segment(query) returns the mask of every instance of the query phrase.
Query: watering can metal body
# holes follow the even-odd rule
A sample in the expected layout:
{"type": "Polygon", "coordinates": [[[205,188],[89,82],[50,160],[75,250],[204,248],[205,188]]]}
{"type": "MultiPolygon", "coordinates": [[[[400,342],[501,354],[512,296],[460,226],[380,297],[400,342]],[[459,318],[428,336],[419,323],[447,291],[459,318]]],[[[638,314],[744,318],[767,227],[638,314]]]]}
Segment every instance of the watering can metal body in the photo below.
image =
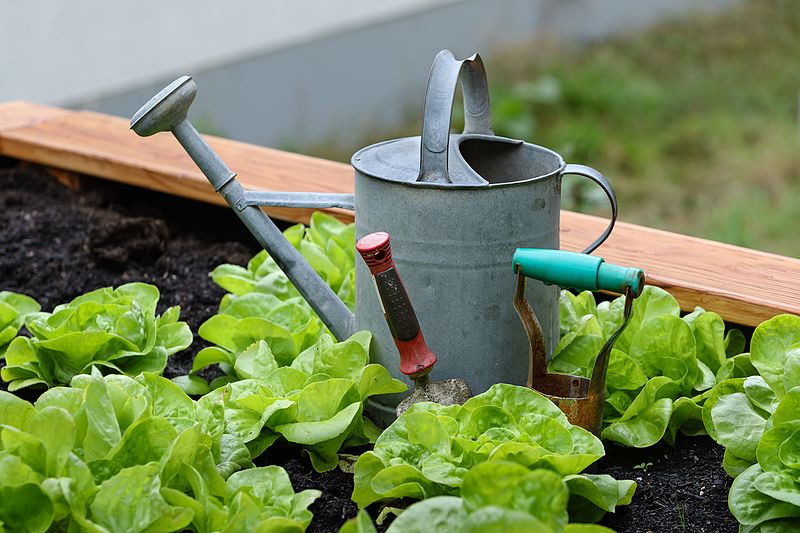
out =
{"type": "MultiPolygon", "coordinates": [[[[351,159],[355,170],[355,195],[245,191],[230,170],[198,134],[185,116],[197,90],[190,77],[181,77],[152,98],[134,116],[130,126],[142,137],[170,130],[221,195],[340,340],[364,328],[374,333],[373,360],[386,366],[397,378],[404,379],[398,368],[398,355],[366,267],[356,261],[356,318],[349,311],[258,206],[355,208],[356,238],[378,231],[390,232],[394,243],[394,258],[403,275],[431,349],[440,356],[436,374],[441,378],[463,378],[476,395],[498,382],[526,384],[528,339],[508,298],[514,291],[514,278],[508,275],[508,257],[519,247],[558,248],[561,177],[566,174],[583,175],[601,186],[611,202],[612,216],[608,227],[584,252],[591,252],[608,237],[616,220],[617,206],[612,188],[598,171],[579,165],[567,165],[558,154],[543,147],[494,135],[490,126],[488,87],[482,61],[478,55],[459,62],[445,49],[434,60],[427,86],[422,136],[382,142],[359,150],[351,159]],[[449,134],[454,91],[460,78],[464,96],[465,126],[463,134],[449,134]]],[[[554,346],[558,333],[558,289],[533,281],[526,292],[540,320],[548,345],[554,346]]],[[[391,423],[402,395],[376,397],[368,406],[379,422],[391,423]]]]}
{"type": "MultiPolygon", "coordinates": [[[[402,272],[410,298],[415,302],[421,327],[432,350],[440,355],[436,374],[442,378],[463,378],[476,395],[498,382],[525,385],[528,372],[528,339],[509,300],[515,289],[515,278],[508,275],[508,257],[519,247],[559,249],[559,220],[562,175],[570,173],[583,175],[601,185],[612,204],[612,220],[605,232],[587,248],[589,252],[601,244],[611,231],[616,214],[616,199],[610,186],[601,174],[587,167],[566,164],[558,154],[543,147],[494,135],[490,127],[488,90],[483,65],[478,55],[459,62],[445,49],[435,59],[427,87],[422,136],[387,141],[361,149],[352,158],[355,174],[356,239],[378,230],[391,233],[394,244],[393,258],[402,272]],[[465,108],[465,128],[463,134],[449,134],[452,100],[460,76],[465,108]]],[[[373,360],[389,368],[398,379],[397,354],[366,266],[356,262],[356,328],[374,332],[373,360]]],[[[528,284],[527,296],[539,316],[548,347],[557,345],[559,328],[558,288],[534,281],[528,284]]],[[[371,398],[371,410],[383,420],[389,420],[402,395],[371,398]]]]}

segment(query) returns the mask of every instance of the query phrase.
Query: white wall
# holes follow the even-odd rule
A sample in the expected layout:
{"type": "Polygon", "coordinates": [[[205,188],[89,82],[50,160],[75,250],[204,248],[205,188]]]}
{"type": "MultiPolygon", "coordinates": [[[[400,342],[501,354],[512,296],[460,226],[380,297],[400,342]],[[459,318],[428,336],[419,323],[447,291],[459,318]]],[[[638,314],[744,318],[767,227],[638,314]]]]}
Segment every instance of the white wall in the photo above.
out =
{"type": "MultiPolygon", "coordinates": [[[[488,59],[496,47],[540,34],[574,40],[589,40],[651,24],[665,18],[724,8],[741,0],[213,0],[0,0],[0,101],[19,99],[93,110],[128,117],[161,88],[181,74],[192,74],[200,90],[190,114],[198,127],[234,139],[271,146],[301,148],[308,143],[336,141],[348,143],[361,138],[363,131],[377,131],[406,120],[408,112],[418,118],[431,61],[437,51],[448,47],[460,58],[479,51],[488,59]]],[[[492,63],[487,64],[491,84],[492,63]]]]}
{"type": "Polygon", "coordinates": [[[151,83],[175,72],[197,72],[231,60],[280,49],[342,31],[455,2],[460,0],[100,0],[0,0],[0,100],[25,99],[43,103],[62,104],[89,100],[151,83]]]}

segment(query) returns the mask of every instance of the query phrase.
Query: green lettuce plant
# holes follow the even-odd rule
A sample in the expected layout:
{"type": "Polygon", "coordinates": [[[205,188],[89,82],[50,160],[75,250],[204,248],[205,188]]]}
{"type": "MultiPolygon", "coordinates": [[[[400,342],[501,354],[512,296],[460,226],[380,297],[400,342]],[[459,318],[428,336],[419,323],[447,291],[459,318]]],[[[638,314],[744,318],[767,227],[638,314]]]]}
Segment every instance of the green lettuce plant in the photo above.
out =
{"type": "Polygon", "coordinates": [[[203,396],[198,402],[198,408],[211,412],[218,410],[224,413],[229,433],[246,443],[253,457],[257,457],[280,438],[301,445],[318,471],[326,471],[336,467],[340,448],[367,443],[374,440],[378,432],[374,425],[362,416],[364,401],[372,395],[402,392],[407,388],[405,384],[393,378],[384,366],[369,363],[370,332],[363,331],[355,334],[345,342],[335,343],[330,336],[324,335],[314,344],[284,366],[265,340],[250,345],[236,360],[240,374],[246,372],[250,377],[227,385],[203,396]]]}
{"type": "Polygon", "coordinates": [[[246,445],[225,432],[225,418],[219,410],[212,412],[197,409],[194,402],[170,381],[147,372],[135,378],[119,375],[103,376],[94,368],[91,374],[75,376],[70,387],[54,387],[45,392],[34,405],[2,391],[0,397],[0,527],[26,531],[151,532],[158,531],[303,531],[312,518],[306,508],[320,493],[308,490],[295,495],[285,472],[278,467],[254,468],[246,445]]]}
{"type": "Polygon", "coordinates": [[[317,490],[306,490],[295,493],[288,475],[284,469],[278,466],[252,468],[233,473],[218,490],[200,473],[190,467],[182,468],[190,486],[189,494],[170,488],[161,488],[168,503],[190,509],[193,513],[190,529],[199,533],[211,533],[221,531],[255,531],[261,533],[289,533],[305,531],[314,516],[307,508],[322,494],[317,490]]]}
{"type": "Polygon", "coordinates": [[[325,329],[320,320],[301,297],[293,297],[283,301],[271,294],[254,292],[238,296],[227,295],[222,301],[219,312],[202,324],[198,331],[199,336],[215,345],[199,351],[193,362],[192,373],[197,372],[216,362],[225,374],[206,385],[198,375],[180,378],[176,381],[192,394],[204,394],[229,382],[263,376],[263,363],[253,350],[247,350],[255,343],[266,343],[264,350],[268,350],[275,363],[280,366],[287,366],[303,351],[315,343],[325,329]]]}
{"type": "Polygon", "coordinates": [[[704,404],[702,415],[708,434],[725,448],[723,466],[728,474],[735,478],[729,492],[729,509],[742,525],[741,531],[797,531],[800,527],[800,317],[792,315],[779,315],[759,325],[752,337],[750,359],[758,372],[757,376],[728,379],[715,387],[704,404]]]}
{"type": "MultiPolygon", "coordinates": [[[[344,224],[333,217],[317,210],[312,214],[308,228],[300,224],[291,227],[284,231],[285,237],[292,243],[315,270],[352,310],[355,306],[354,279],[355,257],[355,231],[354,224],[344,224]]],[[[225,264],[218,266],[211,274],[213,280],[221,287],[233,295],[239,296],[253,292],[259,292],[269,294],[284,301],[300,295],[266,251],[262,251],[250,260],[246,268],[237,265],[225,264]]]]}
{"type": "MultiPolygon", "coordinates": [[[[626,329],[616,342],[610,356],[606,382],[607,395],[602,438],[635,447],[651,446],[663,438],[673,443],[678,431],[691,435],[705,434],[701,416],[703,403],[714,386],[725,379],[745,376],[755,372],[748,354],[739,353],[744,349],[744,337],[738,329],[725,332],[725,326],[718,314],[698,308],[693,312],[681,318],[678,302],[664,290],[648,285],[634,303],[632,317],[626,329]]],[[[622,325],[624,298],[597,304],[590,291],[575,295],[563,290],[560,297],[561,339],[554,351],[548,371],[589,377],[595,358],[608,337],[622,325]]]]}
{"type": "MultiPolygon", "coordinates": [[[[548,469],[530,469],[512,462],[491,460],[479,464],[465,474],[459,496],[436,496],[414,504],[400,514],[387,529],[387,533],[420,533],[443,530],[482,533],[493,533],[497,531],[510,531],[550,533],[606,533],[612,530],[595,524],[569,524],[568,504],[570,497],[570,489],[560,475],[548,469]]],[[[377,531],[364,510],[354,520],[341,529],[340,533],[373,533],[377,531]]]]}
{"type": "Polygon", "coordinates": [[[7,291],[0,291],[0,359],[3,359],[8,345],[17,335],[27,316],[40,310],[40,306],[34,299],[22,294],[15,293],[7,291]]]}
{"type": "MultiPolygon", "coordinates": [[[[218,313],[201,325],[198,335],[215,345],[200,351],[195,358],[190,375],[175,379],[188,394],[201,395],[233,381],[255,377],[245,368],[250,362],[237,362],[248,347],[258,341],[266,341],[279,364],[286,367],[301,352],[310,346],[324,333],[331,334],[319,318],[266,251],[262,251],[250,260],[246,268],[237,265],[223,264],[214,269],[211,274],[213,280],[228,293],[222,299],[218,313]],[[224,374],[208,384],[197,373],[212,364],[218,364],[224,374]]],[[[352,310],[355,306],[354,278],[355,274],[355,224],[345,224],[322,212],[314,212],[308,227],[299,224],[284,230],[284,236],[292,243],[315,270],[352,310]]]]}
{"type": "Polygon", "coordinates": [[[57,306],[52,313],[35,313],[28,315],[25,324],[33,338],[18,337],[11,342],[6,352],[6,366],[0,372],[0,377],[9,383],[9,390],[13,391],[32,386],[50,387],[68,384],[77,375],[88,372],[92,367],[100,367],[106,371],[136,375],[142,372],[163,372],[169,356],[189,346],[193,336],[187,324],[179,321],[180,307],[168,308],[160,317],[155,313],[160,294],[155,286],[143,283],[131,283],[115,288],[107,287],[84,294],[65,304],[57,306]]]}
{"type": "Polygon", "coordinates": [[[580,473],[605,454],[602,442],[589,432],[568,422],[565,415],[549,400],[528,388],[498,383],[484,393],[470,399],[464,405],[444,406],[428,402],[416,403],[378,437],[373,450],[360,455],[355,468],[355,485],[352,499],[362,508],[376,501],[401,498],[424,499],[440,496],[456,496],[460,494],[467,472],[488,461],[511,461],[531,470],[543,469],[553,471],[570,491],[570,514],[576,521],[597,521],[606,511],[613,511],[617,505],[629,503],[636,486],[633,481],[618,481],[607,475],[589,475],[580,473]]]}

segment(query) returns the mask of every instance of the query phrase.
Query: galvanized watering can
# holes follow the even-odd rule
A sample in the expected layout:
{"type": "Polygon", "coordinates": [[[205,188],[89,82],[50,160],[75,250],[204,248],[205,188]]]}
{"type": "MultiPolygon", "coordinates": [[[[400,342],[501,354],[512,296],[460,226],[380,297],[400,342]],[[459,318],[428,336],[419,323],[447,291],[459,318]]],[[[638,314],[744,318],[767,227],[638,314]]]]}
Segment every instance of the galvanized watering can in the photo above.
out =
{"type": "MultiPolygon", "coordinates": [[[[599,184],[609,198],[612,216],[607,228],[584,252],[592,252],[609,236],[617,217],[617,203],[612,187],[600,173],[582,165],[567,165],[557,152],[521,141],[497,136],[491,130],[488,86],[483,63],[478,55],[459,61],[445,49],[434,60],[426,90],[422,136],[387,141],[361,149],[351,158],[355,171],[355,195],[244,191],[232,172],[207,145],[185,117],[197,91],[191,77],[180,78],[158,93],[133,116],[131,127],[142,136],[171,130],[206,176],[303,295],[337,338],[342,339],[360,329],[374,332],[373,360],[389,368],[397,378],[405,377],[398,371],[398,355],[366,267],[357,260],[355,317],[287,241],[258,205],[311,208],[338,207],[356,209],[356,239],[380,230],[392,234],[395,262],[400,269],[430,346],[440,357],[436,373],[442,378],[464,378],[475,395],[500,382],[524,385],[528,371],[526,334],[507,299],[514,293],[514,278],[508,275],[508,259],[518,247],[558,248],[561,180],[565,174],[581,175],[599,184]],[[460,77],[464,101],[465,128],[462,134],[449,134],[453,97],[460,77]]],[[[558,289],[534,281],[527,290],[549,346],[554,346],[558,336],[558,289]]],[[[369,406],[379,421],[390,423],[402,395],[381,396],[369,406]]]]}

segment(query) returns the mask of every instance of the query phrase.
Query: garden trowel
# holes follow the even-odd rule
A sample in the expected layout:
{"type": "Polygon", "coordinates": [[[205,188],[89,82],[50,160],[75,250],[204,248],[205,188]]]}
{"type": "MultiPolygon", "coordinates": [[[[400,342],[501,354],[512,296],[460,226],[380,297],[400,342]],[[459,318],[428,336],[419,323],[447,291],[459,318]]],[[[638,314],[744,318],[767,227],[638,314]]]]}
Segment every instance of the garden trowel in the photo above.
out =
{"type": "Polygon", "coordinates": [[[530,339],[530,363],[527,385],[552,400],[565,414],[570,422],[599,435],[601,428],[604,408],[606,375],[609,359],[614,343],[628,324],[632,311],[632,302],[641,292],[645,283],[644,273],[641,269],[608,264],[601,257],[558,250],[525,248],[518,248],[513,257],[513,270],[518,275],[514,306],[530,339]],[[607,340],[596,357],[590,379],[578,376],[547,373],[548,361],[543,332],[536,316],[525,297],[526,278],[538,279],[546,284],[579,290],[604,291],[624,294],[625,298],[622,324],[607,340]]]}
{"type": "Polygon", "coordinates": [[[377,232],[366,235],[356,243],[356,248],[364,260],[372,275],[385,317],[400,356],[400,371],[414,381],[414,391],[397,406],[397,417],[401,415],[415,402],[430,401],[445,405],[462,404],[472,395],[466,381],[459,379],[450,379],[439,381],[430,380],[429,375],[438,359],[428,347],[425,341],[415,312],[392,258],[389,233],[377,232]]]}

